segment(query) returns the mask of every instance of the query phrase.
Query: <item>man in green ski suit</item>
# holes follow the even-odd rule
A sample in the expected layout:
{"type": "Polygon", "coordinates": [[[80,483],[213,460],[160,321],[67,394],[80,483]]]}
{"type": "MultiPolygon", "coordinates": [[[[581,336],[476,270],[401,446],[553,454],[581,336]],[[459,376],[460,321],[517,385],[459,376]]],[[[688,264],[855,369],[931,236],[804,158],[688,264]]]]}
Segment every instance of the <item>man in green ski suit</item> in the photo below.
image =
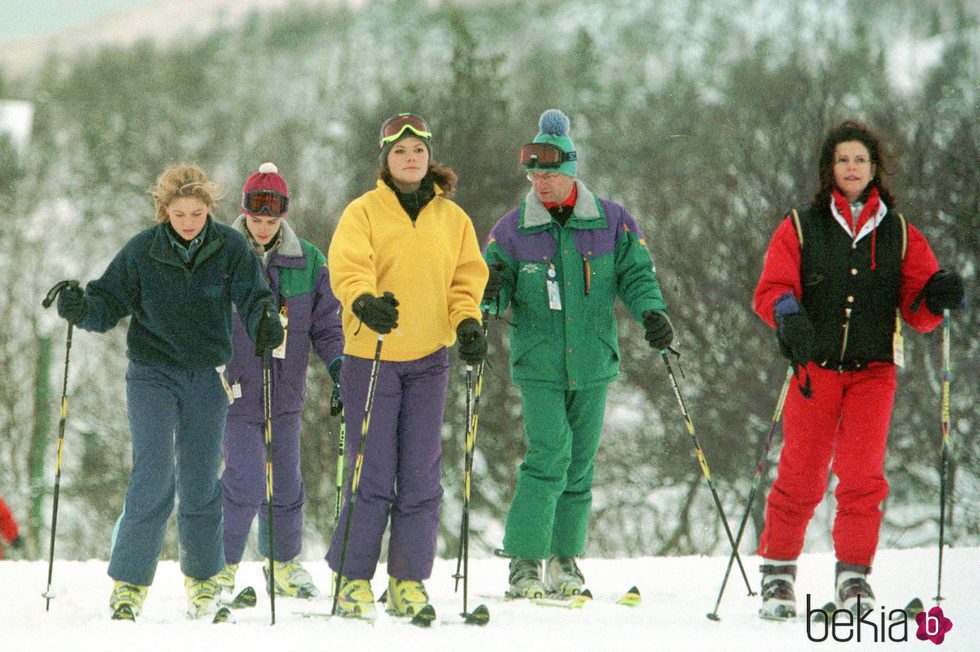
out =
{"type": "Polygon", "coordinates": [[[540,116],[538,137],[521,148],[521,162],[533,187],[521,205],[504,215],[491,231],[484,254],[492,273],[483,301],[496,314],[511,306],[513,317],[510,332],[511,378],[521,389],[525,433],[528,447],[518,478],[515,495],[506,520],[503,554],[511,558],[508,596],[538,598],[547,592],[566,597],[582,592],[584,579],[574,559],[583,552],[591,507],[594,464],[601,432],[608,384],[618,376],[619,351],[613,302],[618,295],[635,318],[645,325],[647,341],[656,349],[665,349],[674,337],[651,258],[636,220],[620,205],[595,196],[576,176],[576,152],[568,134],[568,118],[553,108],[540,116]],[[541,561],[547,559],[547,569],[542,579],[541,561]]]}

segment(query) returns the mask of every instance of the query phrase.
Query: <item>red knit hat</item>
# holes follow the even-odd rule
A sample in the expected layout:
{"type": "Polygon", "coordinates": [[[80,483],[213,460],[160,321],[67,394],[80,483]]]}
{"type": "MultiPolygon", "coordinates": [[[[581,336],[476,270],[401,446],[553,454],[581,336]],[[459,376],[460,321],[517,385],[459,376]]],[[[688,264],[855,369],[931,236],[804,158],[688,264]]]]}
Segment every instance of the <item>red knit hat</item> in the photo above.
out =
{"type": "Polygon", "coordinates": [[[272,217],[279,217],[287,213],[288,203],[288,187],[286,181],[278,172],[277,166],[269,161],[261,165],[258,171],[249,176],[244,185],[242,192],[242,210],[249,215],[268,215],[272,217]],[[249,194],[268,193],[280,196],[282,201],[277,211],[274,206],[271,213],[268,208],[258,209],[250,209],[249,194]]]}

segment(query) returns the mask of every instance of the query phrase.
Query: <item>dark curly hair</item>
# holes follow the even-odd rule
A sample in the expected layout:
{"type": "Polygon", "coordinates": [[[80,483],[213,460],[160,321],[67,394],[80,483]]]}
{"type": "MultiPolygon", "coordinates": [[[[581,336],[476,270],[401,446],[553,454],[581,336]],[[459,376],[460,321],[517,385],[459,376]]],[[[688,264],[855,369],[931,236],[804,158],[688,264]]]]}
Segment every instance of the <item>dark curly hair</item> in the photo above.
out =
{"type": "Polygon", "coordinates": [[[822,145],[819,161],[819,174],[820,188],[814,196],[814,205],[826,205],[829,197],[835,187],[834,174],[834,157],[836,146],[842,142],[856,141],[862,143],[868,150],[871,161],[875,166],[875,173],[861,197],[861,201],[865,201],[872,188],[878,188],[880,198],[890,208],[895,208],[896,200],[884,179],[884,175],[888,174],[889,154],[885,149],[880,137],[869,127],[855,120],[846,120],[835,127],[829,132],[822,145]]]}

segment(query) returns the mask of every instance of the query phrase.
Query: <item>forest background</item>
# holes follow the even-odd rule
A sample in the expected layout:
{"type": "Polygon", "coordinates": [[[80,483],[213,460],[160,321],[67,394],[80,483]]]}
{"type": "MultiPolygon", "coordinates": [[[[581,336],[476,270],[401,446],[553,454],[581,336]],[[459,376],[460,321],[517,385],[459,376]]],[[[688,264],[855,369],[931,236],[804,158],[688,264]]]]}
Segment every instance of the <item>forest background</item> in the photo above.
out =
{"type": "MultiPolygon", "coordinates": [[[[980,442],[972,437],[978,414],[975,278],[978,247],[978,14],[969,0],[797,0],[785,3],[688,0],[420,3],[402,0],[349,7],[310,5],[253,13],[243,22],[164,43],[148,40],[75,55],[52,54],[26,74],[0,71],[0,100],[26,100],[34,106],[33,135],[27,148],[0,134],[0,370],[0,492],[23,522],[27,559],[47,556],[66,325],[39,305],[45,291],[61,278],[95,279],[126,240],[152,223],[150,190],[158,173],[176,161],[197,161],[228,189],[216,212],[226,224],[236,217],[241,183],[262,161],[274,160],[291,186],[290,223],[325,252],[344,205],[375,184],[378,124],[396,112],[411,110],[426,116],[434,132],[434,154],[461,177],[456,201],[471,215],[482,242],[499,216],[520,202],[529,187],[517,162],[517,148],[535,136],[540,112],[555,106],[569,114],[583,181],[594,191],[627,207],[644,229],[676,331],[682,390],[730,522],[740,518],[785,372],[772,332],[752,313],[751,299],[771,232],[788,209],[808,203],[816,188],[818,147],[829,127],[848,117],[878,128],[894,154],[886,166],[902,212],[929,240],[942,265],[965,275],[970,305],[952,319],[953,386],[948,543],[980,544],[980,442]]],[[[589,556],[681,555],[724,551],[727,544],[664,368],[643,339],[641,329],[619,304],[622,377],[611,389],[597,471],[589,556]]],[[[58,531],[58,557],[108,558],[110,533],[121,508],[131,461],[125,401],[125,323],[104,336],[74,331],[58,531]]],[[[900,372],[886,470],[890,482],[881,547],[929,546],[938,538],[941,351],[939,331],[923,336],[906,327],[906,368],[900,372]]],[[[509,382],[507,324],[493,321],[476,456],[470,542],[476,556],[497,548],[524,448],[518,390],[509,382]]],[[[321,555],[332,531],[338,422],[329,416],[330,381],[322,364],[312,361],[304,423],[303,472],[308,497],[305,559],[321,555]]],[[[444,433],[444,504],[439,554],[456,555],[460,518],[464,436],[463,367],[454,355],[444,433]]],[[[808,536],[808,551],[828,550],[832,501],[825,501],[808,536]]],[[[742,550],[752,550],[761,523],[764,500],[756,499],[742,550]]],[[[175,526],[171,524],[163,556],[177,558],[175,526]]],[[[764,490],[778,458],[778,434],[764,490]]]]}

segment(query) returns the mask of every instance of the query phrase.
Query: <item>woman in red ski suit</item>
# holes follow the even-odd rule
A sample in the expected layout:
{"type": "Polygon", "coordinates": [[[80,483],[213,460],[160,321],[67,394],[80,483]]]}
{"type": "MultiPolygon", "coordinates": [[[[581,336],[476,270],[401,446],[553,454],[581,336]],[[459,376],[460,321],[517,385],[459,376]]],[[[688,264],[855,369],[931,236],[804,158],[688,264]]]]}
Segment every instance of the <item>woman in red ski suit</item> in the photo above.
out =
{"type": "Polygon", "coordinates": [[[819,162],[820,188],[811,205],[790,212],[775,230],[754,297],[754,312],[776,330],[781,351],[799,373],[786,398],[783,414],[784,443],[775,481],[769,495],[758,552],[762,559],[763,617],[781,618],[795,615],[795,562],[802,549],[807,525],[826,490],[829,466],[838,478],[833,538],[837,560],[836,581],[838,606],[860,613],[874,608],[874,597],[867,580],[877,546],[882,504],[889,489],[883,471],[886,442],[896,383],[896,364],[902,365],[901,320],[923,333],[941,324],[943,309],[959,307],[964,295],[964,282],[955,272],[941,271],[926,239],[895,210],[896,201],[881,176],[882,146],[877,136],[861,123],[847,121],[831,130],[823,144],[819,162]]]}

